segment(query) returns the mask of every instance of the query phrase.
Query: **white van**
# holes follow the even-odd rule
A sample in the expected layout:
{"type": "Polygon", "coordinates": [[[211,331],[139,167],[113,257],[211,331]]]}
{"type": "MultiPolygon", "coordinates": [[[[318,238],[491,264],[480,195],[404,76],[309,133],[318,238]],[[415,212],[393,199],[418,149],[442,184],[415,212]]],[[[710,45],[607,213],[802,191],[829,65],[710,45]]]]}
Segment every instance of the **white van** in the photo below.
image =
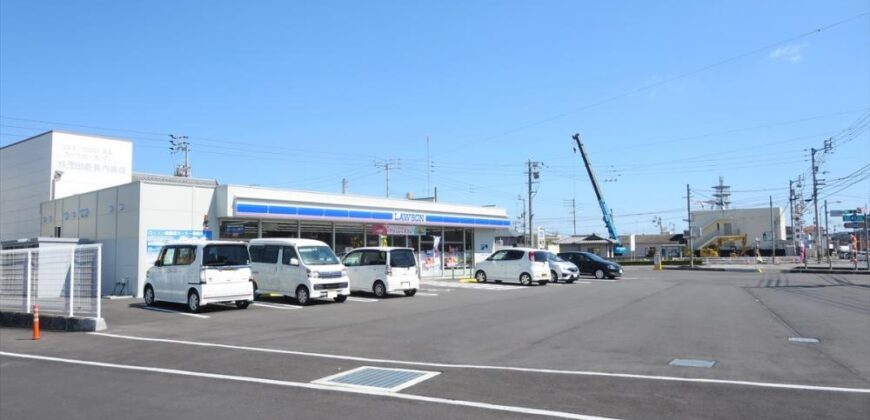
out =
{"type": "Polygon", "coordinates": [[[419,288],[419,277],[417,271],[416,259],[411,248],[384,247],[356,248],[343,257],[342,261],[349,271],[351,291],[373,292],[379,299],[391,292],[403,291],[406,296],[414,296],[419,288]]]}
{"type": "Polygon", "coordinates": [[[248,249],[251,255],[254,286],[256,293],[276,293],[295,298],[300,305],[306,305],[313,299],[319,298],[332,299],[337,302],[344,302],[350,294],[348,272],[326,243],[310,239],[274,238],[251,239],[248,249]]]}
{"type": "Polygon", "coordinates": [[[216,241],[202,241],[200,242],[183,242],[168,244],[163,246],[155,263],[147,272],[144,288],[144,300],[146,305],[151,306],[157,301],[186,303],[190,312],[197,312],[203,305],[225,302],[233,302],[241,309],[245,309],[254,299],[248,250],[244,242],[216,241]]]}

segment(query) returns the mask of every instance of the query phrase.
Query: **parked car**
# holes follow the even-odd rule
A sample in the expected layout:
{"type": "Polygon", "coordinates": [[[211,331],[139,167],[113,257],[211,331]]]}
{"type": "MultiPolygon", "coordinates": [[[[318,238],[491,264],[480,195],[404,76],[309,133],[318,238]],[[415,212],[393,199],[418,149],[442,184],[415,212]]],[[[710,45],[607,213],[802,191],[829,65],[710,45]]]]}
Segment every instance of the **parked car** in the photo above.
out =
{"type": "Polygon", "coordinates": [[[341,263],[329,246],[321,241],[309,239],[270,238],[266,239],[251,239],[249,247],[255,294],[275,293],[294,298],[301,305],[308,305],[312,299],[331,299],[340,303],[345,301],[350,294],[348,271],[341,263]]]}
{"type": "Polygon", "coordinates": [[[498,282],[503,281],[516,281],[524,285],[531,285],[533,281],[541,285],[546,285],[550,278],[549,256],[547,251],[525,248],[512,248],[496,251],[485,260],[475,264],[475,277],[478,282],[485,282],[491,279],[498,282]]]}
{"type": "Polygon", "coordinates": [[[555,283],[561,280],[565,281],[567,283],[572,283],[579,278],[580,273],[577,265],[562,258],[556,254],[548,251],[548,261],[550,272],[551,281],[555,283]]]}
{"type": "Polygon", "coordinates": [[[587,252],[566,252],[558,253],[558,256],[575,264],[579,269],[581,274],[589,274],[593,275],[598,279],[602,279],[606,277],[613,279],[623,274],[623,268],[615,262],[609,261],[595,254],[587,252]]]}
{"type": "Polygon", "coordinates": [[[151,306],[157,301],[180,303],[186,303],[189,311],[198,312],[202,306],[214,303],[235,303],[238,308],[245,309],[254,299],[251,277],[250,259],[247,247],[243,242],[215,241],[203,241],[168,244],[162,247],[154,266],[147,271],[144,289],[144,300],[146,305],[151,306]]]}
{"type": "Polygon", "coordinates": [[[418,275],[416,259],[411,248],[386,247],[366,247],[352,250],[343,257],[342,262],[348,270],[351,291],[371,292],[377,297],[382,298],[393,292],[403,291],[406,296],[414,296],[418,290],[420,280],[418,275]]]}

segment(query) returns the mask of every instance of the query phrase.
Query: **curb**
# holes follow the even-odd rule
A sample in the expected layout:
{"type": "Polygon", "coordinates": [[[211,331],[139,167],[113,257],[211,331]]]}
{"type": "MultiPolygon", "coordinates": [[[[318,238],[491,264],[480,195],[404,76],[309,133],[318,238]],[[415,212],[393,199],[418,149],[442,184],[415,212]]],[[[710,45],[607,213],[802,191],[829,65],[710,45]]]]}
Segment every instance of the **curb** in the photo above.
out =
{"type": "Polygon", "coordinates": [[[788,271],[788,272],[793,273],[823,274],[838,274],[861,275],[870,275],[870,273],[866,270],[860,270],[856,271],[852,270],[839,270],[817,269],[809,269],[795,268],[788,271]]]}
{"type": "MultiPolygon", "coordinates": [[[[104,318],[78,317],[72,317],[53,315],[40,314],[39,320],[41,330],[49,330],[75,332],[86,332],[99,331],[107,329],[107,325],[104,318]]],[[[32,328],[33,324],[33,314],[22,312],[0,312],[0,326],[18,328],[32,328]]]]}
{"type": "MultiPolygon", "coordinates": [[[[761,267],[755,268],[725,268],[715,267],[717,268],[709,267],[696,267],[692,268],[688,266],[672,266],[663,268],[666,270],[673,270],[696,271],[730,272],[757,273],[761,273],[765,271],[761,267]]],[[[787,272],[792,269],[775,267],[767,270],[767,271],[780,272],[787,272]]]]}

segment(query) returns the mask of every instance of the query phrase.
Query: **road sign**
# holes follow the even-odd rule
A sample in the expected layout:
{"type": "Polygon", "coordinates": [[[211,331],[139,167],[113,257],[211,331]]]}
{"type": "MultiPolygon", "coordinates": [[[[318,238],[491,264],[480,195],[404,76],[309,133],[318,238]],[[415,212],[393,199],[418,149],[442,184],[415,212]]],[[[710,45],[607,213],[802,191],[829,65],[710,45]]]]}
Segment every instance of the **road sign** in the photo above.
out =
{"type": "Polygon", "coordinates": [[[843,221],[846,222],[863,222],[865,219],[865,215],[852,213],[852,214],[843,215],[843,221]]]}
{"type": "Polygon", "coordinates": [[[832,210],[829,212],[829,216],[832,217],[840,217],[844,215],[844,211],[842,210],[832,210]]]}
{"type": "Polygon", "coordinates": [[[845,229],[863,229],[864,227],[864,223],[862,222],[846,222],[843,224],[845,229]]]}

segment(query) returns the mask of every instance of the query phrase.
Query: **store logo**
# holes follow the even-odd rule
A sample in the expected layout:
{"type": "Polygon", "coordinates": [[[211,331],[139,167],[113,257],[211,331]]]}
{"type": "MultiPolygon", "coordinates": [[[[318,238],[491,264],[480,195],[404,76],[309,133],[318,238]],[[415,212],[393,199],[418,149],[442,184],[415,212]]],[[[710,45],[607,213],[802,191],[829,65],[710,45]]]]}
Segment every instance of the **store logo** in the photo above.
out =
{"type": "Polygon", "coordinates": [[[418,223],[424,222],[424,215],[419,213],[395,212],[393,212],[393,220],[396,221],[418,223]]]}

